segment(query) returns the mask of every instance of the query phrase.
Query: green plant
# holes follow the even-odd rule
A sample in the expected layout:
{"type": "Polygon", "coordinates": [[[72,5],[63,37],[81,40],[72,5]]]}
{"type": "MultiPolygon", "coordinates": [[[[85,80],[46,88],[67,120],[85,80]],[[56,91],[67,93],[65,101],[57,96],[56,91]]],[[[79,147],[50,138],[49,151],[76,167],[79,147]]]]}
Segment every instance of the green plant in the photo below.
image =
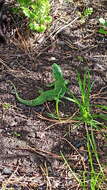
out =
{"type": "Polygon", "coordinates": [[[93,11],[93,9],[94,8],[90,7],[88,8],[87,8],[84,10],[82,15],[85,17],[87,17],[91,15],[92,15],[93,11]]]}
{"type": "Polygon", "coordinates": [[[87,144],[88,157],[88,161],[90,165],[90,175],[89,173],[90,179],[90,189],[93,190],[100,189],[100,185],[102,184],[105,177],[102,166],[101,165],[99,160],[99,156],[98,156],[96,144],[93,131],[92,126],[91,127],[91,131],[90,133],[86,124],[85,126],[86,130],[87,144]],[[97,169],[96,170],[94,164],[95,162],[95,158],[98,165],[97,169]],[[99,166],[99,171],[98,169],[99,166]],[[94,156],[94,160],[93,158],[94,156]]]}
{"type": "MultiPolygon", "coordinates": [[[[103,113],[100,113],[95,114],[95,117],[98,118],[105,120],[107,120],[107,112],[105,113],[101,114],[103,113]]],[[[101,109],[101,111],[102,112],[102,110],[107,110],[107,106],[105,105],[93,105],[96,107],[101,109]]]]}
{"type": "Polygon", "coordinates": [[[105,19],[101,18],[100,17],[99,21],[102,26],[103,27],[99,27],[101,28],[97,31],[101,34],[105,34],[106,36],[107,32],[107,21],[105,19]]]}
{"type": "Polygon", "coordinates": [[[91,95],[91,91],[94,83],[91,84],[90,78],[90,74],[89,71],[86,71],[82,80],[79,73],[78,72],[77,76],[80,92],[81,96],[78,98],[72,93],[74,92],[69,91],[69,93],[70,97],[68,97],[64,96],[64,98],[74,103],[78,106],[79,109],[78,114],[78,115],[74,118],[71,119],[75,119],[80,121],[81,124],[81,122],[86,124],[90,126],[97,127],[102,125],[102,123],[98,122],[97,119],[101,119],[106,121],[107,119],[107,113],[98,113],[94,113],[92,112],[92,108],[96,107],[101,109],[101,112],[102,112],[102,108],[103,110],[107,110],[107,106],[105,105],[99,105],[91,104],[91,98],[90,100],[91,95]]]}
{"type": "Polygon", "coordinates": [[[85,9],[84,10],[82,13],[80,12],[77,13],[80,15],[80,21],[81,23],[85,23],[86,19],[90,16],[91,16],[93,12],[93,8],[91,7],[89,7],[85,9]]]}
{"type": "MultiPolygon", "coordinates": [[[[72,118],[80,121],[80,123],[84,123],[84,124],[86,131],[87,150],[88,154],[88,162],[90,167],[90,171],[85,170],[83,173],[82,178],[78,179],[78,181],[82,188],[85,190],[86,190],[89,186],[91,190],[98,190],[102,189],[100,188],[103,183],[105,179],[105,177],[102,166],[101,165],[99,160],[99,156],[97,152],[97,149],[94,135],[93,128],[94,127],[96,127],[98,130],[98,125],[102,125],[96,120],[99,118],[106,120],[107,120],[107,114],[96,114],[92,113],[92,107],[94,106],[91,102],[90,95],[91,97],[91,91],[94,83],[91,84],[90,77],[90,73],[87,71],[86,71],[83,77],[84,78],[81,78],[79,73],[78,72],[77,76],[80,92],[80,97],[77,98],[72,92],[68,92],[71,97],[64,97],[68,100],[71,101],[78,106],[79,109],[77,117],[72,118]],[[97,163],[97,170],[96,168],[94,162],[95,164],[95,159],[97,163]],[[89,181],[88,183],[87,185],[87,181],[89,181]]],[[[107,106],[103,105],[94,105],[97,107],[101,109],[107,110],[107,106]]]]}
{"type": "MultiPolygon", "coordinates": [[[[84,185],[82,181],[78,175],[72,170],[68,162],[62,152],[60,152],[65,164],[68,168],[71,173],[79,184],[80,186],[84,187],[84,185]]],[[[83,190],[87,190],[85,189],[83,188],[83,190]]]]}
{"type": "Polygon", "coordinates": [[[12,133],[14,137],[21,137],[21,134],[18,132],[15,131],[12,133]]]}
{"type": "Polygon", "coordinates": [[[11,106],[11,104],[7,103],[3,103],[2,106],[4,110],[8,110],[11,106]]]}
{"type": "Polygon", "coordinates": [[[99,160],[99,156],[97,150],[97,148],[94,135],[93,127],[97,128],[98,130],[98,125],[102,125],[96,120],[99,118],[106,120],[107,120],[107,114],[94,114],[92,111],[92,107],[95,106],[101,109],[107,110],[107,106],[103,105],[93,105],[91,102],[91,91],[94,83],[91,83],[89,70],[88,72],[87,70],[82,78],[78,72],[77,76],[80,92],[80,97],[77,98],[74,94],[74,93],[70,91],[69,94],[72,97],[64,97],[68,100],[71,101],[79,107],[78,115],[73,117],[72,119],[76,119],[77,120],[81,123],[85,123],[84,124],[86,131],[86,135],[87,149],[88,157],[89,169],[91,170],[87,171],[85,168],[84,170],[81,176],[82,177],[75,175],[75,174],[70,168],[70,167],[67,161],[64,157],[62,154],[62,156],[65,162],[69,169],[73,174],[76,179],[79,183],[83,190],[87,190],[87,188],[90,188],[92,190],[100,190],[101,188],[101,186],[105,180],[105,177],[102,166],[101,165],[99,160]],[[96,164],[94,163],[97,163],[97,167],[96,169],[96,164]]]}
{"type": "Polygon", "coordinates": [[[79,86],[81,97],[79,98],[77,98],[70,90],[69,95],[72,97],[66,97],[64,98],[70,101],[71,101],[77,105],[79,109],[79,113],[78,116],[75,117],[75,119],[80,121],[81,122],[86,124],[89,125],[96,127],[100,123],[95,120],[96,116],[97,115],[92,114],[92,109],[91,111],[92,105],[90,102],[90,98],[91,92],[93,86],[93,82],[91,85],[90,76],[90,74],[87,70],[84,75],[83,79],[81,79],[80,75],[78,72],[77,77],[79,86]]]}
{"type": "Polygon", "coordinates": [[[17,12],[20,10],[22,11],[24,15],[28,18],[29,22],[29,25],[30,29],[38,32],[44,32],[47,28],[47,27],[52,21],[52,17],[50,16],[49,15],[51,7],[49,0],[33,0],[35,1],[29,0],[17,0],[18,4],[19,7],[16,8],[17,12]]]}
{"type": "Polygon", "coordinates": [[[62,158],[63,158],[65,164],[69,170],[71,174],[71,176],[75,176],[74,177],[79,184],[79,186],[81,186],[83,190],[87,190],[90,187],[91,190],[100,190],[101,184],[103,184],[103,183],[105,176],[103,172],[103,168],[101,167],[98,155],[95,141],[94,137],[93,130],[91,130],[91,134],[89,131],[87,127],[87,125],[85,126],[86,130],[86,140],[87,146],[88,160],[89,166],[88,171],[84,166],[84,169],[80,174],[76,174],[70,166],[68,162],[62,152],[61,153],[62,158]],[[95,158],[97,163],[99,167],[100,168],[95,169],[95,164],[94,166],[95,158]]]}

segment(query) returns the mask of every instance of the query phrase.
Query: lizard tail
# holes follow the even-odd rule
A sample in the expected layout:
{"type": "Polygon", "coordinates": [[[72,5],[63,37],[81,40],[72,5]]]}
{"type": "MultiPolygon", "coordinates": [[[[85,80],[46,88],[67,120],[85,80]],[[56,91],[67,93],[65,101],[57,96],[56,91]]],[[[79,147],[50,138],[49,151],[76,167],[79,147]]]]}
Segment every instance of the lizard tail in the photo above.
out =
{"type": "Polygon", "coordinates": [[[9,81],[12,85],[14,89],[17,100],[21,103],[25,105],[32,106],[40,105],[44,103],[44,97],[42,100],[42,96],[40,99],[40,96],[34,99],[30,100],[26,100],[20,97],[14,84],[12,81],[9,81]]]}

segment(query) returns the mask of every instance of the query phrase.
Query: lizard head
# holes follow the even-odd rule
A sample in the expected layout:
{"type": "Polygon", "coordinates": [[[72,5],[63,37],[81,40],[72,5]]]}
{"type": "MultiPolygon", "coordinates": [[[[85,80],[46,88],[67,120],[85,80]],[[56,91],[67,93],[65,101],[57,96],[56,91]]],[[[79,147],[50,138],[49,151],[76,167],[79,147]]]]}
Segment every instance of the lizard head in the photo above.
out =
{"type": "Polygon", "coordinates": [[[56,81],[57,80],[59,80],[57,79],[63,78],[63,74],[61,69],[59,65],[55,63],[52,65],[52,69],[53,75],[56,81]]]}

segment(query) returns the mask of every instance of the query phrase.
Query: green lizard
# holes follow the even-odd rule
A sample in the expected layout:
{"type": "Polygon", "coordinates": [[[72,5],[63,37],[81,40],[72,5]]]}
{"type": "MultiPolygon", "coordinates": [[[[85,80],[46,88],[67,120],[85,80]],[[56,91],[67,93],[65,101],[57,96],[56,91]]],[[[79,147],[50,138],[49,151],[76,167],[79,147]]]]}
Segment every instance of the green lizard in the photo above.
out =
{"type": "Polygon", "coordinates": [[[37,98],[30,100],[23,99],[18,95],[17,90],[15,86],[11,81],[12,86],[13,85],[15,92],[16,97],[19,102],[26,105],[31,106],[35,106],[40,105],[48,101],[52,101],[54,100],[58,103],[60,99],[61,98],[62,98],[67,91],[68,90],[67,86],[68,82],[68,80],[64,80],[63,74],[61,70],[60,66],[54,63],[52,66],[52,70],[53,76],[55,80],[50,86],[54,86],[54,88],[53,89],[41,92],[40,96],[37,97],[37,98]]]}

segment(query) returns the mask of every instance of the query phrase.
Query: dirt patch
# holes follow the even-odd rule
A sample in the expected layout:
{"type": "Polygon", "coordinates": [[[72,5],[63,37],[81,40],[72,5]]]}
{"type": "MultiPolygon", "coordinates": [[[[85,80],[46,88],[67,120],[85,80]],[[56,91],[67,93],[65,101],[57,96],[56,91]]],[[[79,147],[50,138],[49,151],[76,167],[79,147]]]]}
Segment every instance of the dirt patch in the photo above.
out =
{"type": "MultiPolygon", "coordinates": [[[[36,97],[40,89],[47,90],[46,85],[50,82],[52,82],[52,76],[51,67],[54,62],[60,65],[63,71],[65,78],[70,80],[69,88],[77,95],[79,95],[79,89],[76,77],[77,71],[83,74],[86,69],[89,69],[91,76],[91,81],[95,81],[92,93],[93,96],[101,91],[100,98],[92,99],[92,101],[107,105],[106,100],[106,95],[107,91],[106,87],[107,83],[107,37],[97,33],[98,25],[98,21],[96,17],[106,16],[106,7],[99,2],[95,1],[76,1],[75,3],[72,1],[53,1],[52,6],[53,22],[51,27],[43,34],[29,32],[26,28],[26,18],[25,22],[14,16],[8,10],[11,6],[7,0],[6,3],[6,16],[11,15],[10,23],[5,34],[6,43],[1,43],[0,48],[0,129],[0,185],[2,189],[4,184],[7,188],[12,187],[15,189],[23,189],[52,190],[56,189],[65,190],[81,189],[73,175],[68,168],[64,166],[64,161],[61,155],[62,152],[68,161],[71,168],[76,172],[82,172],[84,167],[89,168],[86,147],[85,129],[83,125],[77,127],[77,125],[71,122],[63,124],[59,123],[54,119],[50,119],[46,113],[55,113],[55,102],[48,102],[41,106],[31,107],[20,104],[16,99],[12,87],[8,82],[9,79],[15,84],[20,95],[25,99],[31,99],[36,97]],[[83,25],[77,15],[78,11],[82,11],[88,6],[94,7],[94,13],[86,21],[83,25]],[[20,28],[20,22],[22,22],[22,26],[20,28]]],[[[100,155],[101,162],[106,163],[106,130],[101,132],[96,131],[96,139],[98,143],[98,148],[100,155]]],[[[65,100],[59,105],[59,109],[62,116],[72,116],[77,109],[73,104],[65,100]]]]}

